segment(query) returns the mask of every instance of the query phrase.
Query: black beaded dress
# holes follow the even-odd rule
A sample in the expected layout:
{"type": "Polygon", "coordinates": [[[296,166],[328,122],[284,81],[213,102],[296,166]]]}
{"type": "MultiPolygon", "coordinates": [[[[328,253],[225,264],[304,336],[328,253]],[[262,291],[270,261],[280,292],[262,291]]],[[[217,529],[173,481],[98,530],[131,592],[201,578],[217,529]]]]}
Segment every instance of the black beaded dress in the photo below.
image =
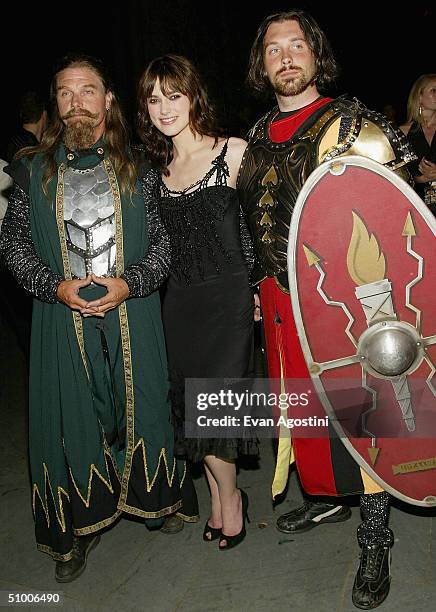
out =
{"type": "Polygon", "coordinates": [[[226,460],[236,459],[239,453],[257,455],[257,443],[248,437],[243,439],[225,438],[184,438],[184,417],[185,413],[184,384],[186,378],[244,378],[252,375],[253,323],[253,298],[249,283],[249,273],[253,263],[253,253],[251,239],[240,210],[237,191],[227,185],[228,167],[225,159],[227,148],[227,141],[204,177],[182,192],[172,191],[160,180],[160,212],[163,223],[169,235],[171,247],[171,268],[163,304],[163,316],[169,363],[173,416],[176,433],[176,454],[185,455],[197,462],[210,454],[226,460]]]}

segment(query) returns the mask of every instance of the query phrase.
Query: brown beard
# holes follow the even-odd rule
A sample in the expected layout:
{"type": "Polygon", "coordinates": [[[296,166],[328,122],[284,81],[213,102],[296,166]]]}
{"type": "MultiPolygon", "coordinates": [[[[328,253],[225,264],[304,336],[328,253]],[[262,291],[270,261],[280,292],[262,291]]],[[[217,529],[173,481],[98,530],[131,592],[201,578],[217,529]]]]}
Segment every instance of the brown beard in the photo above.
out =
{"type": "Polygon", "coordinates": [[[95,129],[92,121],[86,119],[83,121],[78,121],[73,124],[65,126],[64,134],[63,138],[65,146],[69,149],[73,151],[91,148],[95,141],[95,129]]]}
{"type": "Polygon", "coordinates": [[[290,78],[287,80],[279,80],[280,73],[276,75],[273,84],[273,88],[276,94],[286,97],[295,96],[304,92],[316,79],[316,73],[309,79],[307,74],[301,71],[301,74],[295,77],[290,78]]]}

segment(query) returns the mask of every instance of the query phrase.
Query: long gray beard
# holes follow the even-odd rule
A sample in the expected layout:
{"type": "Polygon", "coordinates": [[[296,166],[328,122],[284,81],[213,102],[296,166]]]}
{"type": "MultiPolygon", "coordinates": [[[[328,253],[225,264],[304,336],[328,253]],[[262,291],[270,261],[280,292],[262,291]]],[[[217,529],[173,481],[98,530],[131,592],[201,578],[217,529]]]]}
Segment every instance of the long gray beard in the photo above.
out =
{"type": "Polygon", "coordinates": [[[84,121],[82,122],[78,122],[72,125],[65,127],[63,139],[67,148],[73,151],[91,148],[95,142],[94,127],[91,121],[84,121]]]}

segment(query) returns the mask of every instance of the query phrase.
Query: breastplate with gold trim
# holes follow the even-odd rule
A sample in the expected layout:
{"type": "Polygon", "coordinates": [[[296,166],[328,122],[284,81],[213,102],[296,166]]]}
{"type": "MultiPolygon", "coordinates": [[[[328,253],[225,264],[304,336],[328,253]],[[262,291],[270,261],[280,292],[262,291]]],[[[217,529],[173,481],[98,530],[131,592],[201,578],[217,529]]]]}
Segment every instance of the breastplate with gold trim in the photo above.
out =
{"type": "Polygon", "coordinates": [[[267,276],[274,277],[282,290],[288,292],[287,263],[288,234],[293,209],[300,190],[310,174],[321,163],[338,155],[353,154],[368,156],[395,170],[403,171],[403,166],[414,158],[405,137],[382,116],[367,109],[358,101],[338,98],[313,113],[297,130],[290,140],[283,143],[273,143],[269,137],[269,124],[277,109],[265,115],[250,132],[249,143],[243,158],[238,179],[241,206],[253,237],[257,261],[252,277],[256,283],[267,276]]]}

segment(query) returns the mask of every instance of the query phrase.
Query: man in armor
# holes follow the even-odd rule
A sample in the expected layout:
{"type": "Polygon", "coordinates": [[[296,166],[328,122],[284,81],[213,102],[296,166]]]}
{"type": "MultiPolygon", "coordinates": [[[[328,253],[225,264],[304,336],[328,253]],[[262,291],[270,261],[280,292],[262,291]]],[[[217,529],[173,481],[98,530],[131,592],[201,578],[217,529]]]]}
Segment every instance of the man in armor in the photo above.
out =
{"type": "MultiPolygon", "coordinates": [[[[325,35],[311,16],[298,9],[268,16],[259,27],[251,52],[248,82],[258,93],[274,90],[278,106],[261,118],[250,132],[248,145],[241,167],[238,182],[243,209],[254,239],[257,256],[254,279],[260,286],[269,376],[282,379],[310,377],[304,360],[290,306],[287,269],[287,248],[290,220],[297,197],[306,179],[319,164],[341,154],[356,154],[370,157],[407,176],[405,165],[413,157],[403,136],[381,116],[368,110],[356,100],[326,98],[320,94],[336,77],[337,67],[325,35]]],[[[389,496],[353,460],[337,437],[312,439],[298,438],[291,441],[289,436],[279,438],[276,472],[272,488],[274,498],[286,487],[290,463],[296,460],[297,470],[306,496],[303,506],[278,518],[277,526],[280,531],[293,534],[304,532],[321,524],[345,521],[351,516],[350,508],[325,497],[361,493],[362,524],[358,528],[358,541],[361,548],[360,564],[353,587],[353,602],[356,607],[366,609],[377,607],[388,595],[390,583],[390,550],[394,537],[388,526],[389,496]]]]}
{"type": "Polygon", "coordinates": [[[115,522],[123,511],[151,521],[174,512],[181,506],[181,479],[173,453],[173,435],[169,413],[165,348],[157,289],[168,272],[168,240],[160,228],[150,195],[153,185],[145,182],[145,198],[138,179],[138,171],[129,149],[125,120],[105,70],[98,60],[85,56],[64,57],[52,81],[54,117],[39,146],[24,150],[6,170],[14,180],[13,192],[3,224],[0,249],[6,263],[20,284],[34,296],[30,364],[29,426],[32,499],[38,548],[56,559],[56,581],[71,582],[84,571],[88,552],[99,542],[99,531],[115,522]]]}

